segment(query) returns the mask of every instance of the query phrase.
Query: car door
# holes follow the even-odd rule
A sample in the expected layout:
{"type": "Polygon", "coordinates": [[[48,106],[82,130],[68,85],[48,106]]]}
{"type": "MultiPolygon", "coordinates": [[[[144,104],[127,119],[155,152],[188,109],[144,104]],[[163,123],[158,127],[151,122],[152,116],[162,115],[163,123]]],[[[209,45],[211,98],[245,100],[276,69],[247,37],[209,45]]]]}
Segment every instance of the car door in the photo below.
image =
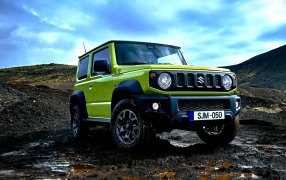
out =
{"type": "Polygon", "coordinates": [[[94,69],[94,63],[95,61],[106,60],[110,69],[110,48],[107,46],[101,48],[93,54],[92,62],[91,67],[90,81],[89,82],[87,96],[88,96],[87,101],[87,107],[89,118],[95,118],[98,120],[104,120],[109,121],[111,116],[111,111],[110,113],[111,105],[111,101],[113,89],[113,84],[110,70],[108,71],[104,72],[95,72],[94,69]]]}

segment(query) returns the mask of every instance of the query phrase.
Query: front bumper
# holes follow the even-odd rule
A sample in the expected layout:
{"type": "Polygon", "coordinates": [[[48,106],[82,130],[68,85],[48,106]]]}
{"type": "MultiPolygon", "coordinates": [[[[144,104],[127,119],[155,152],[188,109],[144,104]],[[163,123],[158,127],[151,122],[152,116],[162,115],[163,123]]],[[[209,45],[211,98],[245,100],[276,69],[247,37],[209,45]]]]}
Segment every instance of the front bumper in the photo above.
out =
{"type": "Polygon", "coordinates": [[[190,122],[189,113],[191,111],[201,111],[224,110],[225,114],[225,120],[231,120],[235,119],[235,116],[240,112],[241,108],[241,101],[240,97],[236,95],[228,96],[173,96],[151,95],[139,95],[134,97],[134,101],[137,107],[137,111],[144,115],[153,120],[162,120],[166,123],[168,122],[177,124],[183,122],[190,122]],[[152,107],[152,103],[159,103],[159,109],[155,111],[152,107]],[[220,101],[223,106],[218,105],[220,101]],[[182,108],[182,102],[184,103],[182,108]]]}

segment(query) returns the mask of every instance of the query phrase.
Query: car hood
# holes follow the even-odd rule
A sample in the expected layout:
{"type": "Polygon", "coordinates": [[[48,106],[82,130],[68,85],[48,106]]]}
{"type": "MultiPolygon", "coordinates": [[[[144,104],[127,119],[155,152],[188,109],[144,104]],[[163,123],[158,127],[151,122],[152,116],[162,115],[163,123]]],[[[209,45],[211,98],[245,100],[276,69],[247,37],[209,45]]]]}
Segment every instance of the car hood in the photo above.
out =
{"type": "Polygon", "coordinates": [[[169,70],[188,71],[193,71],[212,72],[229,72],[229,70],[224,68],[219,68],[202,66],[184,65],[123,65],[118,68],[118,73],[124,73],[132,71],[142,70],[146,69],[155,70],[164,70],[168,71],[169,70]]]}

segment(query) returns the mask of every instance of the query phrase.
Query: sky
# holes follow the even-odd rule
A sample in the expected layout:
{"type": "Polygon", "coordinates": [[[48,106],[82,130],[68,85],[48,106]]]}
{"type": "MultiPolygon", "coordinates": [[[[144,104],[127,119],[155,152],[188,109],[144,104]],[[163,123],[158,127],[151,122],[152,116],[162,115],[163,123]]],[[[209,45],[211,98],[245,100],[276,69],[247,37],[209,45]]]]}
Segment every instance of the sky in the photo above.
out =
{"type": "Polygon", "coordinates": [[[207,1],[195,0],[178,0],[174,1],[158,0],[145,1],[141,0],[48,0],[0,0],[0,68],[40,64],[55,63],[77,65],[78,57],[84,53],[83,41],[88,51],[110,40],[125,40],[155,42],[176,45],[182,47],[182,51],[189,64],[193,65],[214,66],[224,66],[237,64],[257,55],[286,44],[286,0],[211,0],[207,1]]]}

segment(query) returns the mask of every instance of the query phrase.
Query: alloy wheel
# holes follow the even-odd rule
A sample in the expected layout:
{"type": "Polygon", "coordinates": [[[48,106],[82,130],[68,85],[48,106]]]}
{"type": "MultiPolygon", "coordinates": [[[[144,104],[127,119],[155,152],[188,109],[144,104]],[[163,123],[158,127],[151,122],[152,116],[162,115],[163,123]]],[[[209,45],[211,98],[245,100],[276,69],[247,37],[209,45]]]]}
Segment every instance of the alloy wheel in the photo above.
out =
{"type": "Polygon", "coordinates": [[[130,145],[134,143],[138,138],[140,133],[139,122],[139,121],[135,113],[132,111],[128,109],[124,109],[126,110],[123,110],[117,115],[115,124],[116,128],[116,134],[121,142],[125,144],[130,145]]]}

